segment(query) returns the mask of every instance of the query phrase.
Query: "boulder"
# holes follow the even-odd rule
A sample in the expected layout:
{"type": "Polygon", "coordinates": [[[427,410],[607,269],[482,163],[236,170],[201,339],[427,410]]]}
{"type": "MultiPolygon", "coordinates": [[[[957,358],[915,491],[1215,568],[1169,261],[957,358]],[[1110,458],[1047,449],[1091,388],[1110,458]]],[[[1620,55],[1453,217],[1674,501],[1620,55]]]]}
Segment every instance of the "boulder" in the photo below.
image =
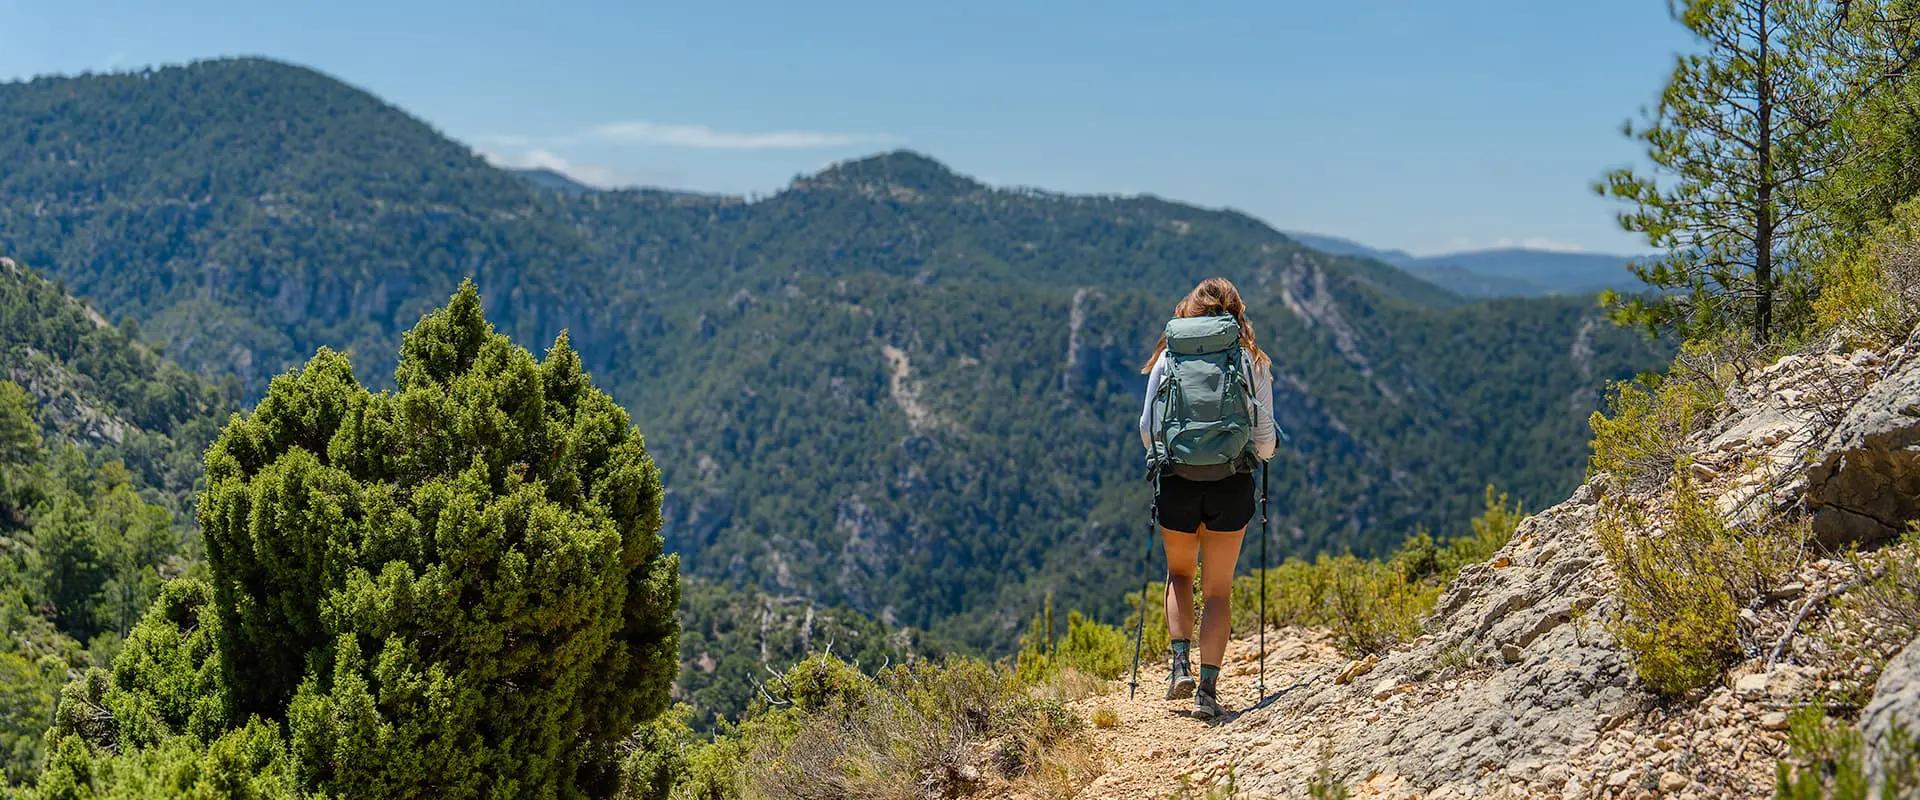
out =
{"type": "Polygon", "coordinates": [[[1890,734],[1895,721],[1902,723],[1910,736],[1920,736],[1920,638],[1910,643],[1888,663],[1877,682],[1874,694],[1861,716],[1860,725],[1866,744],[1866,764],[1869,783],[1877,788],[1882,778],[1882,762],[1890,749],[1890,734]]]}
{"type": "Polygon", "coordinates": [[[1836,547],[1855,542],[1869,543],[1896,537],[1910,520],[1920,519],[1920,360],[1879,381],[1849,411],[1817,451],[1807,472],[1807,495],[1815,538],[1824,545],[1836,547]]]}

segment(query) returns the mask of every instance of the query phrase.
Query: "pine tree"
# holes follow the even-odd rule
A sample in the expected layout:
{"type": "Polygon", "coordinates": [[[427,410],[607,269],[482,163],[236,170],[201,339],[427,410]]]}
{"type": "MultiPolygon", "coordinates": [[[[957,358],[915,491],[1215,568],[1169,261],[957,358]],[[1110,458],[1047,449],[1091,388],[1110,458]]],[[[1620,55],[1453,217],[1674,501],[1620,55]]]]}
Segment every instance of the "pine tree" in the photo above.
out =
{"type": "Polygon", "coordinates": [[[1823,0],[1669,0],[1673,16],[1699,39],[1705,51],[1680,56],[1659,102],[1643,127],[1627,123],[1625,133],[1644,142],[1658,173],[1650,175],[1623,168],[1609,173],[1595,190],[1632,202],[1636,207],[1619,215],[1620,224],[1670,255],[1631,266],[1636,275],[1653,287],[1674,291],[1629,299],[1608,294],[1617,321],[1694,336],[1732,327],[1745,327],[1757,341],[1767,341],[1775,332],[1781,299],[1802,291],[1801,254],[1795,248],[1814,221],[1808,191],[1840,158],[1833,131],[1833,71],[1825,28],[1832,11],[1823,0]]]}
{"type": "Polygon", "coordinates": [[[468,281],[445,308],[428,315],[404,338],[395,391],[371,394],[356,381],[346,356],[322,349],[303,369],[279,376],[251,415],[235,416],[207,455],[207,487],[199,502],[211,580],[172,583],[134,631],[110,678],[97,670],[68,688],[50,742],[57,743],[41,786],[86,786],[108,797],[101,780],[132,780],[148,764],[205,764],[201,772],[255,770],[281,790],[343,798],[610,797],[619,783],[617,743],[664,710],[677,664],[678,559],[661,551],[658,473],[624,411],[591,384],[563,333],[541,361],[492,330],[468,281]],[[95,758],[120,758],[119,770],[95,769],[95,758]]]}
{"type": "Polygon", "coordinates": [[[1920,193],[1920,85],[1910,79],[1920,67],[1920,0],[1840,0],[1830,34],[1833,58],[1841,65],[1846,102],[1840,105],[1834,121],[1845,159],[1820,187],[1817,199],[1835,251],[1842,251],[1871,235],[1878,224],[1892,217],[1895,206],[1920,193]]]}

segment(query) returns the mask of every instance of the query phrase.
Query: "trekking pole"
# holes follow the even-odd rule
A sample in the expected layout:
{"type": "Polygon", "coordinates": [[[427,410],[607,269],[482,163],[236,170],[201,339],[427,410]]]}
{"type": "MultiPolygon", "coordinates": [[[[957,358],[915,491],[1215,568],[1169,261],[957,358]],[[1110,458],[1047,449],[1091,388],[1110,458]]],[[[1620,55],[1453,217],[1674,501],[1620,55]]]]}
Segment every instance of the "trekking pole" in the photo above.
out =
{"type": "Polygon", "coordinates": [[[1158,470],[1156,467],[1150,475],[1154,488],[1153,504],[1150,510],[1150,522],[1147,552],[1143,559],[1143,584],[1136,627],[1134,656],[1129,686],[1129,700],[1134,698],[1138,683],[1138,670],[1142,650],[1147,593],[1151,582],[1151,556],[1156,535],[1158,531],[1158,498],[1160,486],[1158,470]]]}
{"type": "Polygon", "coordinates": [[[1265,652],[1264,636],[1267,623],[1265,610],[1266,606],[1268,571],[1267,541],[1268,537],[1268,464],[1263,462],[1261,466],[1261,502],[1260,591],[1258,624],[1259,628],[1259,668],[1257,686],[1258,696],[1263,700],[1266,695],[1266,686],[1264,682],[1265,652]]]}

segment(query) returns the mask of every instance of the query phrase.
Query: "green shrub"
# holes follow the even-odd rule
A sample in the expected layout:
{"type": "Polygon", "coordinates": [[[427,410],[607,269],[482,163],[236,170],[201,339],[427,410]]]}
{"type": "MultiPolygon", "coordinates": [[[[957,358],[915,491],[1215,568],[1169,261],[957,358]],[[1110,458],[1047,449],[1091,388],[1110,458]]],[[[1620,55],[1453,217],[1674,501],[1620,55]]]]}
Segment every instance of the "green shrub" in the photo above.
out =
{"type": "Polygon", "coordinates": [[[1633,655],[1638,674],[1649,687],[1666,696],[1678,697],[1713,682],[1742,652],[1736,612],[1794,568],[1803,528],[1764,523],[1747,532],[1730,529],[1682,471],[1672,475],[1662,514],[1651,515],[1635,503],[1606,503],[1596,529],[1604,554],[1619,579],[1622,610],[1610,625],[1619,643],[1633,655]]]}
{"type": "Polygon", "coordinates": [[[1407,538],[1398,551],[1385,560],[1362,559],[1351,555],[1321,555],[1311,562],[1294,558],[1264,572],[1258,572],[1236,579],[1233,602],[1236,629],[1247,630],[1257,621],[1260,585],[1266,583],[1267,624],[1279,626],[1320,626],[1330,628],[1341,652],[1355,656],[1382,650],[1417,636],[1424,620],[1442,592],[1466,565],[1483,561],[1508,543],[1525,513],[1517,503],[1508,507],[1508,497],[1489,486],[1486,490],[1484,511],[1470,522],[1473,533],[1438,542],[1429,532],[1421,531],[1407,538]]]}
{"type": "Polygon", "coordinates": [[[1721,400],[1718,386],[1710,382],[1644,375],[1633,381],[1615,382],[1609,389],[1608,406],[1612,417],[1596,411],[1588,419],[1593,435],[1588,475],[1607,474],[1615,486],[1630,493],[1641,494],[1657,490],[1680,464],[1685,452],[1685,441],[1704,421],[1703,416],[1721,400]]]}
{"type": "Polygon", "coordinates": [[[1437,583],[1429,581],[1410,581],[1396,564],[1361,560],[1349,555],[1321,562],[1331,576],[1328,598],[1329,625],[1342,652],[1354,655],[1380,651],[1418,635],[1422,618],[1429,612],[1442,589],[1437,583]]]}
{"type": "Polygon", "coordinates": [[[1895,643],[1909,641],[1920,634],[1920,522],[1910,524],[1908,530],[1895,545],[1885,547],[1872,556],[1849,552],[1848,559],[1858,573],[1872,577],[1840,598],[1839,604],[1843,609],[1866,618],[1872,624],[1859,626],[1863,629],[1877,631],[1883,639],[1895,643]]]}
{"type": "Polygon", "coordinates": [[[1100,623],[1082,615],[1077,611],[1070,611],[1067,630],[1056,651],[1060,665],[1103,679],[1116,679],[1128,669],[1130,656],[1129,637],[1120,629],[1100,623]]]}
{"type": "Polygon", "coordinates": [[[211,580],[172,583],[115,659],[111,683],[91,672],[66,691],[56,721],[63,748],[92,746],[97,764],[63,772],[95,794],[125,791],[112,777],[157,749],[201,746],[210,760],[254,718],[287,737],[271,763],[287,763],[300,791],[372,798],[611,795],[621,779],[618,746],[640,724],[664,710],[676,665],[677,560],[661,551],[658,474],[627,414],[591,384],[563,334],[541,361],[491,329],[470,282],[444,308],[428,315],[404,338],[394,391],[371,394],[356,381],[346,357],[323,349],[302,369],[279,376],[251,414],[235,415],[207,454],[206,488],[199,505],[211,580]]]}
{"type": "Polygon", "coordinates": [[[1350,795],[1349,788],[1332,775],[1331,769],[1323,765],[1309,780],[1307,790],[1308,796],[1314,800],[1347,800],[1350,795]]]}
{"type": "MultiPolygon", "coordinates": [[[[1014,659],[1011,674],[1017,684],[1053,698],[1071,700],[1097,693],[1104,688],[1105,682],[1126,674],[1131,662],[1132,640],[1128,632],[1093,620],[1075,611],[1069,612],[1065,631],[1056,638],[1048,638],[1054,616],[1049,594],[1042,609],[1032,622],[1014,659]]],[[[1162,625],[1161,638],[1166,638],[1162,625]]]]}
{"type": "Polygon", "coordinates": [[[277,726],[257,718],[206,743],[189,736],[172,736],[153,746],[117,755],[92,749],[78,736],[61,737],[53,748],[36,786],[19,794],[23,800],[147,800],[154,798],[234,798],[238,800],[292,800],[310,796],[297,790],[295,761],[277,726]]]}
{"type": "Polygon", "coordinates": [[[864,696],[871,691],[874,680],[851,665],[832,655],[823,652],[813,654],[792,667],[777,680],[782,699],[801,712],[814,712],[852,701],[864,696]]]}
{"type": "Polygon", "coordinates": [[[644,724],[623,742],[620,749],[626,754],[620,765],[620,791],[618,797],[622,800],[671,800],[675,787],[688,782],[691,770],[688,760],[689,752],[697,747],[690,723],[693,711],[690,706],[679,704],[644,724]]]}
{"type": "Polygon", "coordinates": [[[1484,511],[1469,522],[1473,535],[1453,539],[1442,562],[1442,573],[1449,582],[1465,565],[1486,561],[1510,542],[1519,525],[1527,516],[1521,503],[1516,499],[1510,509],[1507,505],[1508,495],[1503,492],[1497,494],[1494,486],[1490,485],[1485,488],[1484,511]]]}
{"type": "Polygon", "coordinates": [[[1815,317],[1822,328],[1846,330],[1861,342],[1882,345],[1903,341],[1920,321],[1920,200],[1911,200],[1895,208],[1892,218],[1880,224],[1862,245],[1852,251],[1832,254],[1820,271],[1819,295],[1814,302],[1815,317]]]}
{"type": "Polygon", "coordinates": [[[1788,757],[1776,762],[1775,799],[1782,800],[1892,800],[1920,795],[1920,742],[1901,724],[1896,723],[1889,733],[1886,752],[1879,766],[1883,779],[1878,792],[1874,792],[1868,780],[1867,756],[1863,732],[1851,725],[1831,719],[1823,707],[1809,704],[1789,714],[1788,757]]]}

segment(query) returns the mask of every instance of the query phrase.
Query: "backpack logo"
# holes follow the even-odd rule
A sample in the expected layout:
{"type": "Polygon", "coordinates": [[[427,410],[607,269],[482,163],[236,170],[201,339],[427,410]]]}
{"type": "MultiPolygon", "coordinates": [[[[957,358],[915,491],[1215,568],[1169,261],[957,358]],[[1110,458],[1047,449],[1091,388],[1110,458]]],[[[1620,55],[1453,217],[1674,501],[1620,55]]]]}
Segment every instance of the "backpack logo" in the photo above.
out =
{"type": "Polygon", "coordinates": [[[1154,434],[1149,459],[1154,466],[1177,465],[1194,467],[1249,466],[1252,462],[1252,391],[1236,318],[1229,315],[1172,319],[1165,326],[1167,372],[1153,400],[1151,423],[1154,434]]]}

